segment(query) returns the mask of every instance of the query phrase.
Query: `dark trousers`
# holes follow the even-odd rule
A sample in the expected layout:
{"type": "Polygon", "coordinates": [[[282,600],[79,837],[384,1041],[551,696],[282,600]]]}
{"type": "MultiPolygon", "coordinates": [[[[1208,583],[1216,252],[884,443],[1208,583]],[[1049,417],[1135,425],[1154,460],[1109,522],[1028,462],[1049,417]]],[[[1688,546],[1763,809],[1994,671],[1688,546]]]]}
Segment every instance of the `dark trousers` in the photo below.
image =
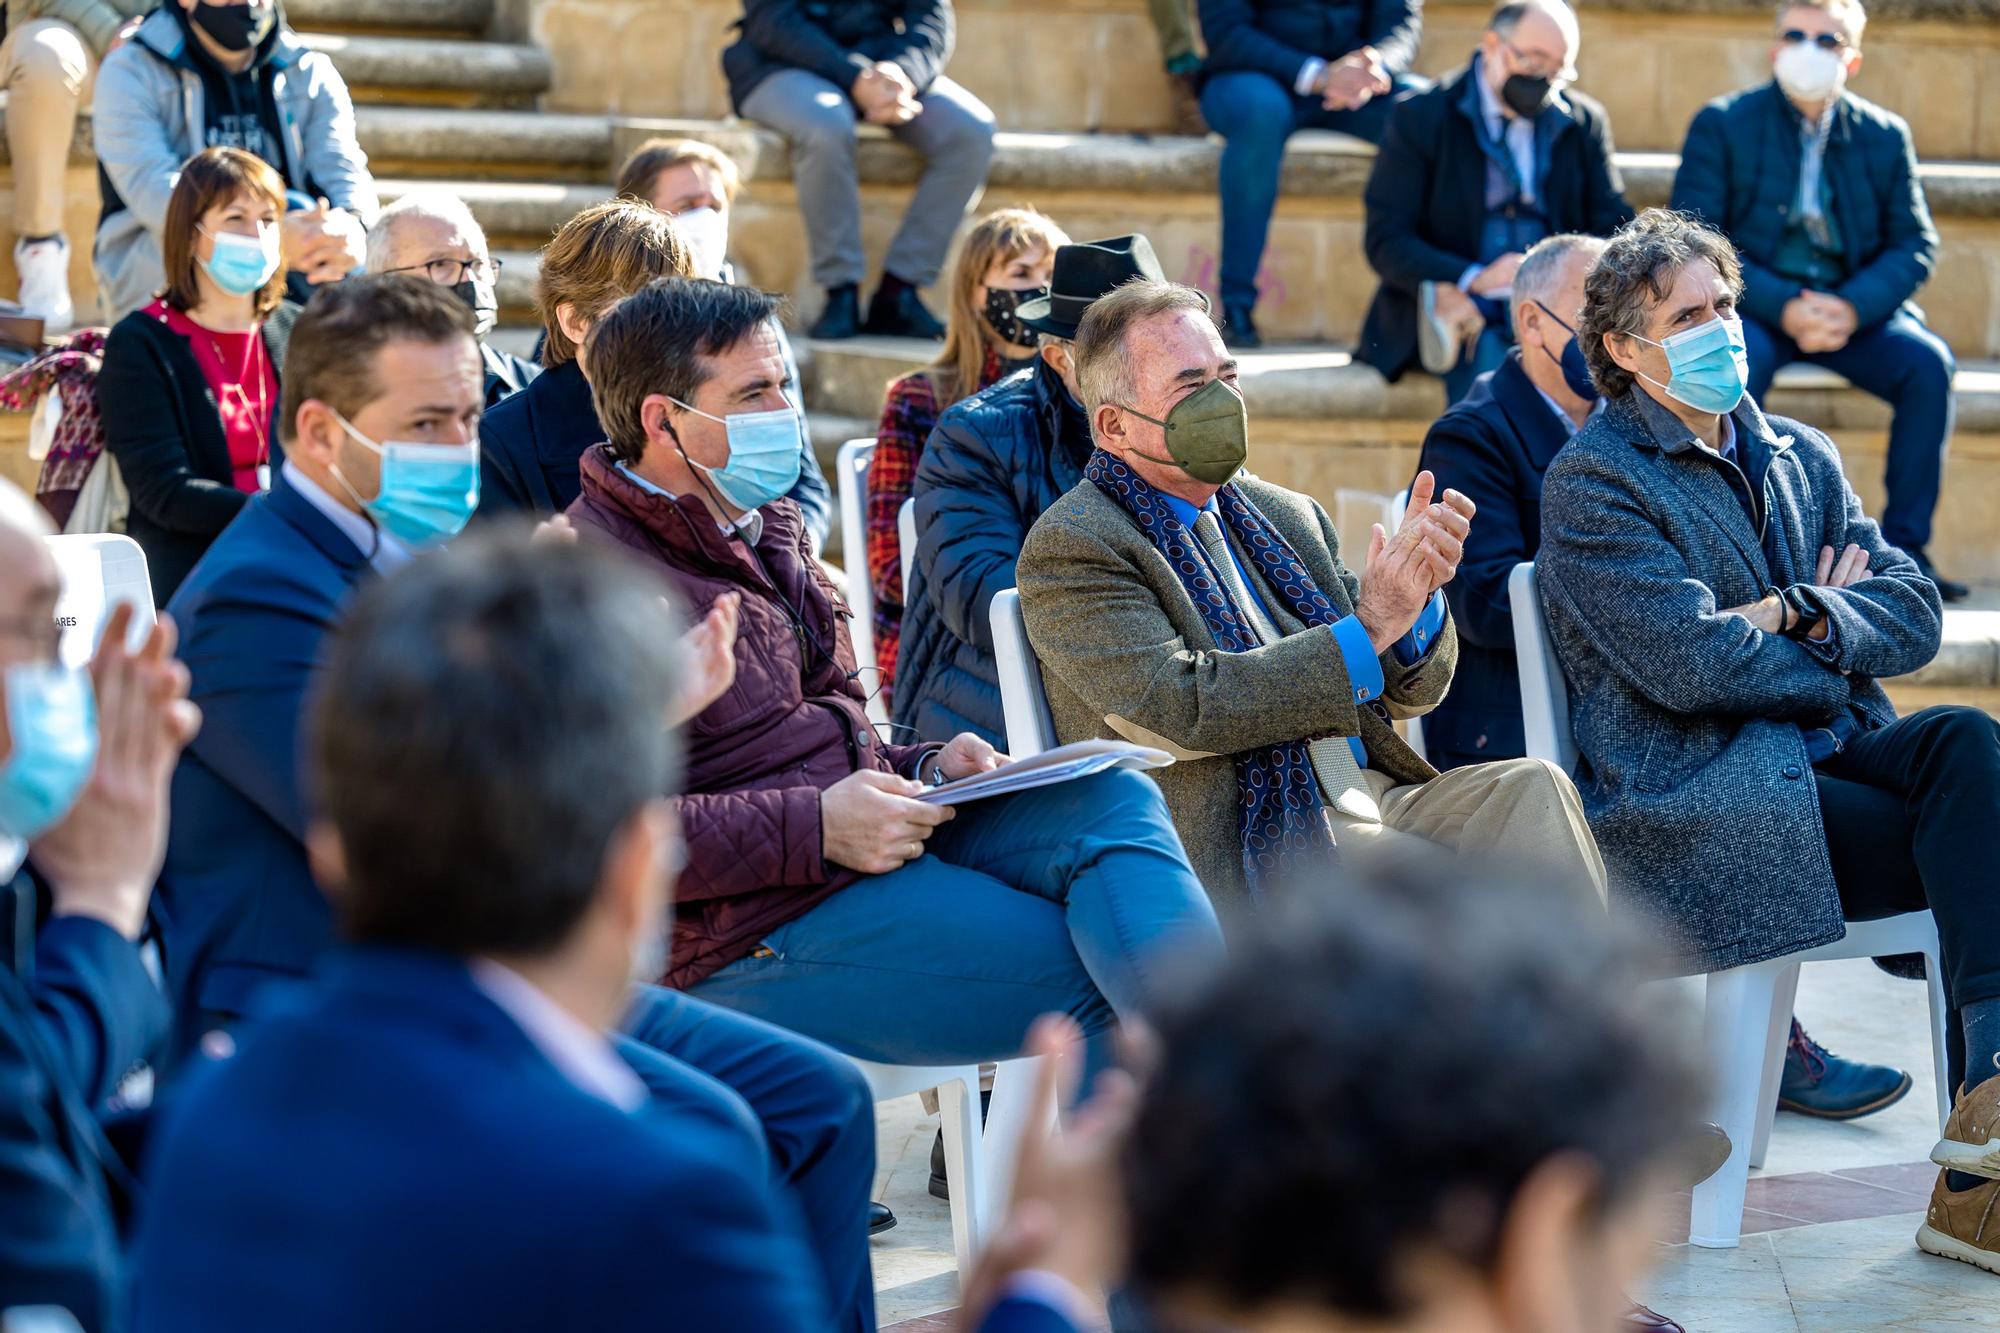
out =
{"type": "Polygon", "coordinates": [[[656,1101],[696,1111],[744,1135],[745,1151],[768,1153],[774,1177],[787,1185],[799,1208],[804,1235],[822,1266],[835,1333],[873,1333],[876,1323],[867,1233],[867,1209],[876,1161],[873,1099],[866,1082],[851,1062],[823,1045],[767,1023],[673,991],[643,985],[622,1027],[621,1049],[656,1101]]]}
{"type": "Polygon", "coordinates": [[[1933,515],[1939,498],[1944,454],[1952,428],[1954,357],[1944,342],[1911,314],[1901,310],[1884,323],[1858,331],[1842,349],[1827,353],[1804,353],[1779,329],[1746,318],[1743,323],[1749,367],[1748,386],[1751,396],[1762,404],[1777,370],[1797,359],[1828,367],[1860,389],[1887,402],[1892,408],[1885,477],[1886,501],[1880,520],[1885,540],[1906,550],[1925,547],[1931,538],[1933,515]]]}
{"type": "MultiPolygon", "coordinates": [[[[1978,708],[1939,705],[1851,739],[1843,751],[1816,765],[1817,789],[1835,877],[1845,915],[1852,920],[1869,920],[1928,907],[1934,914],[1941,941],[1945,991],[1954,1009],[2000,996],[2000,890],[1993,873],[1992,835],[2000,807],[2000,725],[1978,708]]],[[[1958,1036],[1953,1032],[1953,1069],[1962,1062],[1958,1036]]]]}

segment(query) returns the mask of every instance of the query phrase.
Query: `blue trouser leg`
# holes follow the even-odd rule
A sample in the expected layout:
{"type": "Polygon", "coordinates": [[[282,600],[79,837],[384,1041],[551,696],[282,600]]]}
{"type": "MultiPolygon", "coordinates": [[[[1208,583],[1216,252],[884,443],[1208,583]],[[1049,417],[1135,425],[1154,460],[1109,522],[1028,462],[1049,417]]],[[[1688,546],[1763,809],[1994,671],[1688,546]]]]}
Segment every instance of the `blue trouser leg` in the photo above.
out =
{"type": "Polygon", "coordinates": [[[1746,316],[1742,321],[1748,367],[1746,385],[1749,395],[1764,409],[1774,374],[1800,356],[1796,345],[1783,331],[1746,316]]]}
{"type": "Polygon", "coordinates": [[[1114,1063],[1111,1034],[1116,1017],[1141,1011],[1170,985],[1176,957],[1220,950],[1216,916],[1186,859],[1156,786],[1141,774],[1114,773],[965,806],[932,836],[925,855],[892,873],[862,879],[765,938],[767,955],[740,960],[692,989],[702,997],[806,1033],[860,1057],[889,1063],[962,1064],[1014,1056],[1036,1016],[1051,1011],[1072,1015],[1085,1031],[1087,1076],[1114,1063]]]}
{"type": "Polygon", "coordinates": [[[1497,368],[1505,358],[1509,342],[1498,329],[1490,326],[1483,330],[1471,351],[1464,355],[1459,364],[1443,376],[1448,407],[1464,397],[1478,375],[1497,368]]]}
{"type": "Polygon", "coordinates": [[[1802,357],[1835,371],[1856,387],[1889,403],[1893,413],[1888,438],[1882,530],[1886,541],[1905,549],[1925,547],[1931,538],[1934,512],[1940,495],[1944,456],[1952,426],[1954,357],[1944,342],[1909,313],[1900,311],[1882,324],[1858,331],[1841,350],[1802,357]]]}
{"type": "Polygon", "coordinates": [[[869,1333],[876,1325],[867,1235],[867,1206],[875,1168],[875,1135],[872,1096],[858,1069],[838,1053],[769,1024],[675,991],[642,985],[622,1026],[624,1050],[633,1042],[671,1059],[632,1062],[656,1098],[688,1105],[747,1124],[769,1156],[775,1177],[788,1185],[797,1202],[807,1236],[824,1271],[830,1305],[840,1333],[869,1333]]]}
{"type": "Polygon", "coordinates": [[[1221,211],[1220,295],[1226,306],[1253,306],[1257,296],[1256,282],[1268,236],[1271,216],[1277,202],[1284,147],[1295,126],[1295,105],[1300,99],[1269,76],[1256,71],[1232,70],[1211,75],[1201,90],[1203,119],[1225,139],[1218,170],[1221,211]]]}

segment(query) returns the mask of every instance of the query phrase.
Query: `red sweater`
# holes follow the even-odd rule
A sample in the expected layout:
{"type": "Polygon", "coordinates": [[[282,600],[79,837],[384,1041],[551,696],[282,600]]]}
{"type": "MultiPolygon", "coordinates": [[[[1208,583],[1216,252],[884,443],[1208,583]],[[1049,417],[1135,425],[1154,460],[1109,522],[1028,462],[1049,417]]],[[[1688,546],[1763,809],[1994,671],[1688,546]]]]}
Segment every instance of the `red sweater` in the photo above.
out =
{"type": "Polygon", "coordinates": [[[215,400],[229,450],[233,483],[238,490],[254,495],[260,488],[258,468],[269,462],[268,445],[272,415],[279,406],[279,386],[258,326],[243,332],[214,332],[195,322],[187,315],[156,300],[145,312],[163,319],[169,329],[187,340],[215,400]]]}

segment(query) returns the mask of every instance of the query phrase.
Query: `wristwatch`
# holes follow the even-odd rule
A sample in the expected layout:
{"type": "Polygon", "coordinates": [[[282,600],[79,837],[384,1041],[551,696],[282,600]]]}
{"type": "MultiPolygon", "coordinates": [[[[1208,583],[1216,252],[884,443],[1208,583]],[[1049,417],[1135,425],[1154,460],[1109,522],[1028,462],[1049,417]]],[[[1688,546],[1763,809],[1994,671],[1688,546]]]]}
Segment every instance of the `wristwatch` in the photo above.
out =
{"type": "Polygon", "coordinates": [[[1778,591],[1784,605],[1791,613],[1790,624],[1780,631],[1785,637],[1798,641],[1807,640],[1825,617],[1825,611],[1798,585],[1793,585],[1778,591]]]}

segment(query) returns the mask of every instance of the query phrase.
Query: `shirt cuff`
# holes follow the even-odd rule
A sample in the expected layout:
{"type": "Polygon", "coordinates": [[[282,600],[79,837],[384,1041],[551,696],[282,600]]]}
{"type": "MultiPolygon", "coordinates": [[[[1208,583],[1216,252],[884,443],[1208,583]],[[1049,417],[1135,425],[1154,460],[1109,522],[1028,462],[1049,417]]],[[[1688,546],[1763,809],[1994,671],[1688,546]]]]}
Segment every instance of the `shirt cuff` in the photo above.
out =
{"type": "Polygon", "coordinates": [[[1446,604],[1441,591],[1436,592],[1409,632],[1392,647],[1398,663],[1406,667],[1415,665],[1424,659],[1443,625],[1446,609],[1446,604]]]}
{"type": "Polygon", "coordinates": [[[1297,95],[1307,96],[1312,94],[1314,85],[1328,67],[1324,59],[1317,57],[1310,57],[1302,64],[1294,82],[1294,90],[1297,95]]]}
{"type": "Polygon", "coordinates": [[[1356,616],[1350,615],[1328,626],[1340,648],[1348,673],[1355,703],[1360,706],[1380,697],[1384,688],[1384,678],[1381,664],[1366,630],[1356,616]]]}
{"type": "Polygon", "coordinates": [[[1461,290],[1470,294],[1472,285],[1483,270],[1484,266],[1476,263],[1469,266],[1462,274],[1455,285],[1461,290]]]}

